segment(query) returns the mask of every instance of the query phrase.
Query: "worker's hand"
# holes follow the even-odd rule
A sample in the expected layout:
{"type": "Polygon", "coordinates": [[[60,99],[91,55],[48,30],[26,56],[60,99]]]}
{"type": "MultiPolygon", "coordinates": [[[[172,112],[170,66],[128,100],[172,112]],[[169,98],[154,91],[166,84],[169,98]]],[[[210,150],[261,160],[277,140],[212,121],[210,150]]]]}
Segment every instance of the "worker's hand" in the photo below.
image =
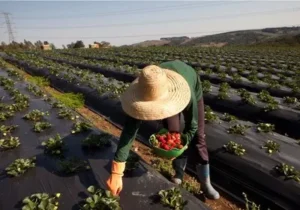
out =
{"type": "Polygon", "coordinates": [[[109,178],[106,183],[107,183],[109,189],[112,193],[114,196],[119,195],[123,188],[123,183],[122,178],[124,174],[123,173],[125,169],[125,166],[126,162],[119,162],[113,161],[112,164],[111,176],[109,178]]]}
{"type": "Polygon", "coordinates": [[[114,196],[119,195],[123,188],[123,185],[122,176],[115,174],[111,174],[111,176],[109,178],[106,183],[107,183],[109,189],[112,193],[114,196]]]}

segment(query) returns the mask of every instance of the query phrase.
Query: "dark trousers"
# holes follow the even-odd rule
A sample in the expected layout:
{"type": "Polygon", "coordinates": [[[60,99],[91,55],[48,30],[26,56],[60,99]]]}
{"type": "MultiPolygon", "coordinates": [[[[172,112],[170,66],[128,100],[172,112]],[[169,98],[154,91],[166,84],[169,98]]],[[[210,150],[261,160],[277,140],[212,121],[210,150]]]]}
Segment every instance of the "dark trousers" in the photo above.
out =
{"type": "MultiPolygon", "coordinates": [[[[173,165],[174,169],[176,172],[176,178],[178,178],[182,179],[183,177],[184,172],[188,159],[194,164],[208,164],[209,160],[204,130],[205,124],[204,102],[202,97],[202,99],[198,102],[198,129],[187,150],[180,156],[173,160],[173,165]]],[[[163,126],[169,130],[171,132],[180,132],[181,128],[181,114],[177,114],[177,115],[171,117],[163,120],[163,126]]]]}

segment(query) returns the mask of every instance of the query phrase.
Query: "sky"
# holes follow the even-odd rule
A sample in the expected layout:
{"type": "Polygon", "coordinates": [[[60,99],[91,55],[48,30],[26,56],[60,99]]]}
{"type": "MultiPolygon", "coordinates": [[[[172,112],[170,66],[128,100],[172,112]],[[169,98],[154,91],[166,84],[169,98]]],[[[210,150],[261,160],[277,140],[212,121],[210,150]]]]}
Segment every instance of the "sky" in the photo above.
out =
{"type": "MultiPolygon", "coordinates": [[[[25,39],[33,42],[39,40],[54,43],[56,47],[61,48],[63,44],[65,45],[78,40],[82,40],[87,46],[95,41],[107,41],[116,46],[135,43],[147,40],[156,40],[162,37],[181,36],[195,37],[235,30],[254,29],[269,27],[294,26],[300,26],[300,1],[0,1],[0,12],[7,12],[11,14],[10,17],[16,41],[22,41],[25,39]]],[[[8,35],[4,15],[0,13],[0,42],[4,41],[8,44],[8,35]]]]}

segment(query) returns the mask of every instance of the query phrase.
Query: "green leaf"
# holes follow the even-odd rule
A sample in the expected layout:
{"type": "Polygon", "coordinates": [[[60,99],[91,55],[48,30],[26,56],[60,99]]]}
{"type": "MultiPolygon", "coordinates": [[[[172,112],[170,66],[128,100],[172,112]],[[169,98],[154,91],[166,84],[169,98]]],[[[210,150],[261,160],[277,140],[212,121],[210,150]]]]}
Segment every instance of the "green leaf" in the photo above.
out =
{"type": "Polygon", "coordinates": [[[157,134],[161,134],[159,135],[164,134],[168,133],[168,130],[164,128],[160,130],[157,134]]]}
{"type": "Polygon", "coordinates": [[[92,194],[96,193],[95,192],[95,187],[93,186],[91,186],[87,188],[87,191],[92,194]]]}

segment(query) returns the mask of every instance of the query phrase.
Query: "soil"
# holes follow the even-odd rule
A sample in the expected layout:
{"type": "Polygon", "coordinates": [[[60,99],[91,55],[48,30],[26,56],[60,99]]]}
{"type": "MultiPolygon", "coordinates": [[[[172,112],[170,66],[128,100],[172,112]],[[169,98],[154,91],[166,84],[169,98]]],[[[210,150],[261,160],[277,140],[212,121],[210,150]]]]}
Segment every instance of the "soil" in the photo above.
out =
{"type": "MultiPolygon", "coordinates": [[[[109,122],[104,118],[98,114],[85,107],[81,108],[77,108],[76,111],[82,116],[91,122],[97,128],[113,135],[119,137],[122,131],[117,127],[109,122]]],[[[220,199],[213,201],[215,200],[204,199],[201,195],[199,197],[207,206],[213,210],[240,210],[244,208],[238,205],[233,201],[225,195],[220,192],[221,196],[220,199]]],[[[150,148],[139,142],[136,139],[133,144],[132,150],[138,154],[143,160],[149,164],[151,164],[151,159],[152,161],[154,156],[152,153],[150,148]]],[[[49,86],[46,86],[41,88],[49,94],[54,92],[58,94],[61,93],[54,89],[49,86]]],[[[184,180],[190,182],[195,182],[195,177],[185,174],[184,180]]],[[[24,77],[26,79],[32,76],[24,72],[9,64],[8,66],[10,66],[19,71],[24,77]]],[[[197,182],[196,184],[201,184],[197,182]]]]}

